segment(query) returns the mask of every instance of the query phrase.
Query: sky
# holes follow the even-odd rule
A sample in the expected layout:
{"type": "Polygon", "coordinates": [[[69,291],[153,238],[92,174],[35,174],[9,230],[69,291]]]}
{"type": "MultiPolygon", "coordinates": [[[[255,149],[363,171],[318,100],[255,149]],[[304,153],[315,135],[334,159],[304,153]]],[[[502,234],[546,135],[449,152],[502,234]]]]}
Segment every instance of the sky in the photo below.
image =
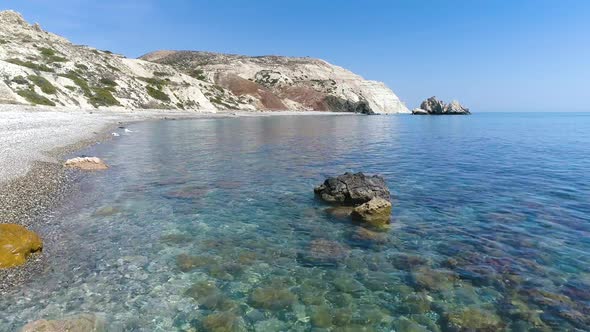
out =
{"type": "Polygon", "coordinates": [[[590,0],[286,0],[1,0],[0,9],[11,9],[21,12],[29,22],[38,22],[46,30],[63,36],[74,42],[134,57],[159,49],[210,51],[251,55],[276,55],[317,57],[346,68],[368,79],[383,81],[411,108],[417,107],[422,100],[434,95],[446,101],[457,99],[474,111],[590,111],[590,0]]]}

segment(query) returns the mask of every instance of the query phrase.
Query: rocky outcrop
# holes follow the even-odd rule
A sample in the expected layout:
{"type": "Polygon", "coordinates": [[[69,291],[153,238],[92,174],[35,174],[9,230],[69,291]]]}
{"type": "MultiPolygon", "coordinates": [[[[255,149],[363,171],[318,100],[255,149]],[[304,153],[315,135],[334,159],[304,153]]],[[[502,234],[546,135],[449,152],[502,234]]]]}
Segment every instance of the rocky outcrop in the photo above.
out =
{"type": "Polygon", "coordinates": [[[13,11],[1,11],[0,16],[0,103],[52,106],[74,108],[120,108],[133,109],[152,108],[215,112],[217,109],[202,92],[202,86],[213,87],[212,83],[203,82],[195,78],[180,72],[171,67],[136,59],[128,59],[120,55],[86,46],[76,45],[64,38],[42,30],[38,25],[32,25],[26,22],[21,15],[13,11]]]}
{"type": "Polygon", "coordinates": [[[66,167],[89,171],[104,170],[108,169],[109,167],[105,162],[100,159],[96,157],[78,157],[76,158],[68,159],[65,163],[66,167]]]}
{"type": "Polygon", "coordinates": [[[362,173],[346,173],[337,177],[328,179],[321,185],[315,188],[314,191],[321,199],[330,203],[348,206],[354,206],[351,214],[354,219],[376,226],[382,226],[390,223],[391,210],[392,206],[390,202],[390,193],[383,178],[377,175],[371,176],[367,176],[362,173]]]}
{"type": "Polygon", "coordinates": [[[297,110],[351,112],[369,114],[409,113],[409,111],[394,93],[381,82],[368,81],[349,71],[319,59],[297,57],[263,56],[254,57],[206,52],[176,51],[158,51],[144,55],[141,59],[171,66],[184,72],[200,78],[203,82],[212,82],[225,90],[212,90],[205,93],[215,104],[235,108],[272,110],[277,107],[267,104],[263,98],[271,99],[268,93],[280,100],[286,109],[297,110]],[[252,83],[248,85],[244,82],[236,85],[237,77],[252,83]],[[228,80],[228,74],[232,79],[228,80]]]}
{"type": "Polygon", "coordinates": [[[0,224],[0,269],[18,266],[24,264],[29,256],[33,253],[41,251],[43,246],[41,238],[36,234],[19,225],[13,224],[0,224]]]}
{"type": "Polygon", "coordinates": [[[314,191],[319,197],[328,202],[332,203],[336,203],[344,205],[358,205],[366,203],[375,198],[380,198],[390,201],[390,193],[383,178],[377,175],[369,176],[362,173],[346,173],[337,177],[329,178],[321,185],[315,188],[314,191]]]}
{"type": "Polygon", "coordinates": [[[147,108],[211,111],[232,109],[253,110],[296,110],[352,112],[370,114],[410,113],[408,109],[390,89],[381,82],[369,81],[342,68],[318,59],[270,56],[253,57],[202,52],[176,51],[159,51],[147,54],[139,59],[129,59],[111,52],[73,44],[64,38],[45,31],[39,26],[27,23],[21,15],[13,11],[1,11],[0,16],[0,103],[28,104],[63,107],[88,108],[118,108],[136,109],[147,108]]]}
{"type": "Polygon", "coordinates": [[[107,332],[105,319],[94,314],[81,314],[60,320],[40,320],[29,323],[20,330],[22,332],[99,332],[107,332]]]}
{"type": "Polygon", "coordinates": [[[389,201],[379,197],[376,197],[368,202],[354,208],[351,214],[353,218],[370,224],[376,226],[380,226],[385,225],[390,223],[390,220],[392,204],[389,201]]]}
{"type": "Polygon", "coordinates": [[[420,108],[416,108],[411,112],[415,115],[466,115],[470,114],[469,109],[462,106],[459,102],[455,100],[447,104],[433,96],[422,102],[420,108]]]}

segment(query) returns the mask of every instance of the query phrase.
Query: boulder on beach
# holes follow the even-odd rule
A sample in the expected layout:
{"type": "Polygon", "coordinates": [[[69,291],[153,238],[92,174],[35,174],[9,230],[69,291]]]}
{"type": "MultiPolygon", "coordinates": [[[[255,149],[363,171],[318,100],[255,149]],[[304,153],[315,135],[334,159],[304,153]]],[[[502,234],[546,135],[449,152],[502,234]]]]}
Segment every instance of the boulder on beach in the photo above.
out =
{"type": "Polygon", "coordinates": [[[314,189],[315,193],[323,200],[332,203],[351,206],[359,205],[368,202],[374,198],[380,198],[390,201],[390,193],[385,183],[383,177],[377,175],[369,176],[359,172],[355,174],[348,172],[337,177],[329,178],[321,185],[314,189]]]}
{"type": "Polygon", "coordinates": [[[44,319],[31,322],[24,326],[21,330],[21,332],[63,332],[67,331],[70,332],[106,332],[106,324],[104,318],[101,317],[94,314],[81,314],[60,320],[44,320],[44,319]]]}
{"type": "Polygon", "coordinates": [[[74,168],[87,171],[104,170],[108,169],[110,167],[106,163],[99,158],[95,157],[79,157],[75,158],[69,159],[64,163],[66,167],[74,168]]]}
{"type": "Polygon", "coordinates": [[[13,224],[0,224],[0,269],[18,266],[24,264],[29,256],[33,253],[41,251],[43,246],[41,238],[36,234],[19,225],[13,224]]]}
{"type": "Polygon", "coordinates": [[[415,115],[467,115],[471,114],[468,108],[462,106],[459,102],[455,100],[447,104],[433,96],[422,102],[419,108],[414,109],[412,112],[415,115]]]}
{"type": "Polygon", "coordinates": [[[370,224],[374,226],[381,226],[389,224],[390,220],[392,205],[389,201],[379,197],[374,198],[368,202],[354,208],[351,214],[353,218],[370,224]]]}

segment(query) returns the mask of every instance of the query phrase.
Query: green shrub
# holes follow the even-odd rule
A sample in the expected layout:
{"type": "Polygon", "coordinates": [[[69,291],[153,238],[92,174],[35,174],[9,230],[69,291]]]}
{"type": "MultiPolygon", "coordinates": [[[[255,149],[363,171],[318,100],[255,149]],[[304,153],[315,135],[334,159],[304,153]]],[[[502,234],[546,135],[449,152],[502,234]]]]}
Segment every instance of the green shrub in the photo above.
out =
{"type": "Polygon", "coordinates": [[[59,75],[70,79],[77,85],[81,88],[85,96],[90,97],[92,97],[92,92],[86,80],[73,71],[68,72],[70,73],[64,74],[59,75]]]}
{"type": "Polygon", "coordinates": [[[53,56],[57,53],[52,49],[42,47],[44,48],[39,48],[40,51],[43,56],[53,56]]]}
{"type": "Polygon", "coordinates": [[[112,95],[111,91],[105,88],[93,88],[94,94],[89,100],[91,104],[95,107],[102,106],[119,106],[120,104],[118,100],[112,95]]]}
{"type": "Polygon", "coordinates": [[[7,40],[1,39],[0,40],[0,45],[6,44],[9,43],[7,40]]]}
{"type": "Polygon", "coordinates": [[[19,59],[13,58],[14,59],[10,59],[6,60],[7,62],[25,67],[40,71],[50,72],[54,72],[54,69],[41,64],[37,64],[30,61],[24,61],[19,59]]]}
{"type": "Polygon", "coordinates": [[[29,82],[27,79],[20,75],[18,75],[12,79],[12,82],[19,84],[24,85],[28,84],[29,82]]]}
{"type": "Polygon", "coordinates": [[[113,66],[109,64],[105,65],[108,66],[106,67],[114,71],[120,72],[120,68],[119,70],[118,68],[113,66]]]}
{"type": "Polygon", "coordinates": [[[54,94],[58,91],[57,90],[48,80],[43,77],[36,75],[29,75],[28,78],[31,81],[36,85],[40,87],[42,91],[43,92],[47,94],[54,94]]]}
{"type": "Polygon", "coordinates": [[[149,95],[155,99],[160,100],[165,102],[169,102],[170,101],[170,97],[165,93],[162,91],[151,86],[147,86],[147,88],[146,88],[149,95]]]}
{"type": "Polygon", "coordinates": [[[195,69],[188,72],[188,75],[192,77],[202,81],[206,81],[207,79],[207,77],[205,75],[203,70],[201,69],[195,69]]]}
{"type": "Polygon", "coordinates": [[[154,76],[163,77],[171,76],[172,75],[166,72],[155,71],[154,73],[153,71],[153,74],[154,76]]]}
{"type": "Polygon", "coordinates": [[[157,89],[161,90],[162,88],[170,83],[170,79],[148,78],[142,77],[140,79],[146,82],[151,85],[155,86],[157,89]]]}
{"type": "Polygon", "coordinates": [[[107,78],[101,78],[99,82],[103,85],[108,86],[109,86],[113,87],[118,85],[114,80],[107,78]]]}
{"type": "Polygon", "coordinates": [[[75,64],[75,68],[76,67],[79,69],[84,70],[88,70],[89,68],[89,67],[83,64],[75,64]]]}
{"type": "Polygon", "coordinates": [[[76,87],[72,86],[67,85],[69,86],[65,86],[65,88],[71,91],[75,91],[76,89],[76,87]]]}
{"type": "Polygon", "coordinates": [[[38,49],[41,51],[41,55],[49,62],[64,62],[68,61],[64,57],[57,55],[55,50],[48,48],[43,47],[38,49]]]}
{"type": "Polygon", "coordinates": [[[38,94],[32,89],[29,89],[25,90],[19,90],[18,89],[17,94],[24,98],[29,102],[35,105],[57,106],[56,105],[53,101],[52,101],[45,97],[38,94]]]}

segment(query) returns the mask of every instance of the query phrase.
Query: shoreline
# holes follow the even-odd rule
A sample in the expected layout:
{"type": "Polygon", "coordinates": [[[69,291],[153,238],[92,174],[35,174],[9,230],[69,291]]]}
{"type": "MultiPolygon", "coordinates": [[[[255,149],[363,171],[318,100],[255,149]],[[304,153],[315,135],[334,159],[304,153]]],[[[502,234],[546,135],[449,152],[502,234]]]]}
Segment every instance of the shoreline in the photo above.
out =
{"type": "MultiPolygon", "coordinates": [[[[113,138],[111,133],[128,124],[147,121],[191,120],[272,116],[356,115],[352,113],[286,111],[282,112],[250,112],[244,111],[209,113],[156,110],[124,111],[100,110],[73,110],[11,105],[0,105],[0,223],[12,223],[21,225],[33,231],[37,232],[40,225],[47,222],[47,216],[73,194],[74,184],[84,173],[70,172],[63,166],[64,156],[113,138]]],[[[9,269],[0,269],[0,296],[33,279],[37,275],[50,268],[46,254],[42,252],[31,257],[24,265],[9,269]]]]}

